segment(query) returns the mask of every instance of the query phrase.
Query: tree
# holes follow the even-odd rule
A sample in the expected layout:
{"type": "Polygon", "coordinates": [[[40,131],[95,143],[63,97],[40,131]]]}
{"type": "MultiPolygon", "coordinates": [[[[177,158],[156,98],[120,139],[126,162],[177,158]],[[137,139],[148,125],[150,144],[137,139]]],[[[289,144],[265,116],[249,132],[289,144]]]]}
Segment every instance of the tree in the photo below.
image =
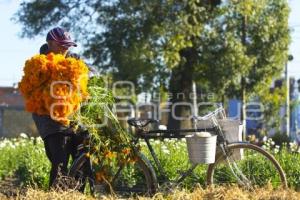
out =
{"type": "MultiPolygon", "coordinates": [[[[289,10],[287,2],[283,0],[279,1],[274,0],[268,1],[243,0],[243,1],[232,0],[228,5],[220,21],[214,24],[215,27],[219,27],[226,26],[221,32],[228,38],[223,40],[227,43],[234,42],[233,46],[238,47],[233,51],[229,51],[230,53],[224,56],[224,60],[214,54],[211,60],[221,60],[220,65],[215,66],[221,70],[227,70],[218,75],[227,79],[226,74],[232,73],[222,64],[229,65],[233,62],[229,59],[239,60],[238,65],[231,69],[242,71],[237,78],[232,77],[231,81],[227,82],[223,90],[227,96],[236,96],[241,99],[244,106],[247,99],[251,94],[264,95],[265,88],[268,88],[273,78],[279,76],[282,72],[287,59],[288,46],[290,39],[288,25],[288,18],[289,10]]],[[[221,81],[226,83],[226,79],[221,81]]],[[[209,66],[214,65],[211,62],[209,66]]],[[[209,68],[214,70],[216,68],[209,68]]]]}
{"type": "MultiPolygon", "coordinates": [[[[274,133],[279,133],[280,135],[281,130],[282,116],[279,115],[280,111],[280,110],[285,103],[286,99],[287,92],[285,88],[281,86],[277,87],[276,86],[270,90],[266,89],[263,96],[261,94],[260,101],[264,106],[263,113],[263,117],[262,121],[264,125],[265,132],[267,133],[273,130],[276,132],[274,133]]],[[[282,85],[283,80],[280,80],[282,85]]]]}
{"type": "MultiPolygon", "coordinates": [[[[84,55],[102,70],[113,74],[115,79],[124,79],[132,81],[138,86],[139,92],[143,89],[149,90],[164,85],[168,87],[172,94],[171,106],[178,102],[190,102],[190,96],[192,80],[196,80],[198,85],[207,87],[219,96],[240,96],[241,90],[245,90],[249,93],[260,92],[271,80],[276,75],[280,74],[286,59],[289,40],[288,19],[288,6],[286,0],[232,0],[228,1],[192,0],[150,0],[127,0],[77,1],[73,0],[49,1],[35,1],[23,2],[15,18],[19,23],[23,24],[23,36],[31,37],[38,33],[44,33],[50,26],[60,24],[75,32],[77,38],[83,41],[85,48],[84,55]],[[241,88],[241,78],[244,77],[245,82],[241,88]],[[177,95],[181,92],[185,95],[177,95]]],[[[189,121],[177,121],[170,116],[169,127],[174,128],[190,127],[189,121]]],[[[183,106],[178,106],[174,109],[177,116],[189,116],[191,111],[183,106]]]]}

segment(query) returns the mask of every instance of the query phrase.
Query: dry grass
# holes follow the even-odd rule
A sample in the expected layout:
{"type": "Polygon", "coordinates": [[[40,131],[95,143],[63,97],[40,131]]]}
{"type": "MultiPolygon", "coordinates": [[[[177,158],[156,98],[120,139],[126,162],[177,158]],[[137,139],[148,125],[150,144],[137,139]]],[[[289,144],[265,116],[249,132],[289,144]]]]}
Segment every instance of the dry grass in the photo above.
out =
{"type": "MultiPolygon", "coordinates": [[[[256,189],[255,191],[250,192],[234,186],[232,187],[222,187],[202,189],[201,187],[197,188],[192,192],[181,190],[175,190],[168,194],[158,193],[152,197],[133,197],[129,199],[148,200],[161,200],[165,199],[170,200],[296,200],[300,199],[300,193],[290,189],[284,190],[285,189],[274,190],[269,187],[256,189]]],[[[53,191],[47,192],[39,190],[28,189],[25,195],[18,195],[13,198],[8,198],[0,195],[0,200],[7,200],[11,199],[18,200],[94,200],[95,198],[88,196],[82,194],[75,191],[53,191]]],[[[110,200],[115,199],[125,199],[123,198],[114,197],[108,196],[102,196],[96,199],[110,200]]]]}
{"type": "MultiPolygon", "coordinates": [[[[300,193],[290,189],[285,190],[283,189],[274,190],[270,187],[256,189],[255,191],[249,192],[251,191],[246,191],[238,187],[234,186],[232,187],[220,187],[203,189],[199,187],[192,192],[182,191],[176,190],[171,193],[173,194],[164,195],[160,194],[156,194],[152,199],[157,200],[165,199],[172,200],[300,200],[300,193]]],[[[146,198],[138,198],[141,199],[148,199],[146,198]]]]}

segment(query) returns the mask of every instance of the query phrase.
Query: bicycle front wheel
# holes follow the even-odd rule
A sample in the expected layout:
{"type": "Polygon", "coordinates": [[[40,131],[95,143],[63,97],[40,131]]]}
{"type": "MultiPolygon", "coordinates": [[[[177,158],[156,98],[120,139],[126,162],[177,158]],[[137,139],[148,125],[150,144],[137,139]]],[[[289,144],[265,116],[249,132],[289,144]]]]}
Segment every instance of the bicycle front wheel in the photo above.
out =
{"type": "Polygon", "coordinates": [[[150,162],[144,155],[137,151],[136,155],[136,159],[134,163],[126,164],[122,166],[117,167],[111,184],[112,188],[114,192],[119,193],[123,196],[134,194],[147,195],[153,195],[156,191],[158,186],[156,176],[153,168],[150,162]]]}
{"type": "Polygon", "coordinates": [[[87,157],[85,153],[83,154],[82,154],[76,159],[74,161],[69,171],[69,173],[68,175],[73,178],[76,183],[75,182],[75,186],[79,191],[84,192],[85,192],[85,188],[86,189],[88,189],[90,194],[94,195],[95,189],[95,177],[91,162],[89,158],[87,157]],[[89,187],[87,188],[86,187],[87,182],[89,187]]]}
{"type": "Polygon", "coordinates": [[[266,185],[271,184],[275,188],[282,186],[287,188],[287,183],[285,174],[283,170],[280,165],[272,155],[262,148],[252,144],[248,143],[232,143],[227,146],[227,154],[225,157],[224,153],[219,151],[216,156],[215,163],[209,165],[207,172],[207,184],[210,185],[214,184],[223,185],[230,185],[235,184],[244,187],[248,189],[252,189],[266,185]]]}
{"type": "Polygon", "coordinates": [[[147,158],[137,151],[135,161],[132,163],[128,163],[123,165],[119,165],[118,161],[112,162],[110,166],[109,172],[109,176],[98,181],[97,175],[97,171],[95,171],[95,166],[91,165],[90,159],[83,154],[75,161],[70,170],[69,175],[70,176],[75,178],[82,192],[86,186],[86,183],[89,183],[90,188],[89,189],[92,194],[96,196],[100,193],[110,192],[116,194],[123,196],[129,196],[133,194],[151,195],[155,193],[157,188],[157,182],[155,173],[150,162],[146,159],[147,158]]]}

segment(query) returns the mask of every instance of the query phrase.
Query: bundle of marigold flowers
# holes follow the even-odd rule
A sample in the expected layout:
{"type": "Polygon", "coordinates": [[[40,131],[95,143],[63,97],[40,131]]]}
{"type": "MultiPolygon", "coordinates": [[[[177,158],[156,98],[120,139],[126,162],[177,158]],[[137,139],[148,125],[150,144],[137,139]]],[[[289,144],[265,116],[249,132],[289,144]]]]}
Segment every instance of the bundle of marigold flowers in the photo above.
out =
{"type": "Polygon", "coordinates": [[[51,53],[47,55],[37,55],[26,61],[24,69],[24,74],[20,83],[19,84],[19,89],[25,100],[25,107],[28,112],[36,113],[42,115],[46,114],[51,116],[51,118],[65,125],[69,123],[68,117],[78,109],[81,102],[85,100],[88,96],[87,88],[88,78],[88,68],[82,60],[78,60],[74,58],[65,58],[63,55],[51,53]]]}

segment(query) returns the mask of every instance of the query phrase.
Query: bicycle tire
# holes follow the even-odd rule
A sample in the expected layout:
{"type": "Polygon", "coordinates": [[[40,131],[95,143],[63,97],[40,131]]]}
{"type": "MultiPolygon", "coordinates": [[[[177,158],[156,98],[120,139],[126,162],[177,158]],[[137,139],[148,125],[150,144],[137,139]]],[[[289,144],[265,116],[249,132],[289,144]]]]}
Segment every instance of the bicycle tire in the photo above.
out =
{"type": "MultiPolygon", "coordinates": [[[[142,183],[144,183],[145,188],[141,188],[131,187],[123,176],[122,177],[125,168],[121,169],[119,173],[119,176],[115,179],[114,183],[110,183],[110,185],[106,185],[105,192],[111,192],[118,193],[124,196],[133,194],[134,193],[146,195],[154,195],[158,187],[156,176],[153,168],[149,160],[142,154],[138,151],[136,159],[134,166],[141,170],[138,172],[142,173],[142,183]],[[129,187],[123,187],[127,185],[129,187]]],[[[82,179],[86,179],[90,180],[90,186],[92,186],[90,189],[93,195],[97,195],[95,193],[100,191],[95,191],[94,187],[95,188],[97,184],[95,178],[95,174],[84,174],[86,173],[81,171],[86,162],[90,162],[88,158],[83,153],[79,158],[75,160],[69,171],[69,176],[74,177],[78,180],[78,174],[81,174],[82,179]]],[[[140,182],[136,186],[140,186],[141,182],[140,182]]],[[[80,181],[83,182],[85,181],[80,181]]]]}
{"type": "Polygon", "coordinates": [[[76,180],[77,182],[76,186],[79,191],[84,192],[86,184],[87,183],[89,183],[89,188],[90,192],[93,196],[94,193],[95,179],[91,166],[91,162],[89,158],[87,157],[85,153],[82,153],[78,158],[73,161],[73,163],[70,168],[68,175],[76,180]]]}
{"type": "Polygon", "coordinates": [[[275,187],[279,187],[281,186],[285,188],[287,187],[287,182],[285,174],[283,170],[278,162],[275,157],[262,148],[258,146],[248,143],[232,143],[227,146],[228,151],[230,155],[226,158],[222,152],[218,151],[216,158],[215,163],[209,165],[207,171],[207,185],[219,184],[220,185],[236,184],[243,187],[250,189],[254,189],[256,187],[260,187],[271,183],[275,187]],[[242,159],[238,159],[236,158],[242,154],[242,159]]]}
{"type": "Polygon", "coordinates": [[[116,176],[114,181],[111,186],[114,191],[115,192],[119,193],[124,196],[135,194],[151,196],[152,195],[156,192],[158,187],[156,175],[154,170],[149,160],[142,153],[138,152],[136,154],[136,160],[134,164],[131,164],[122,169],[118,175],[116,176]],[[129,177],[123,177],[125,176],[123,175],[128,176],[128,174],[126,175],[126,170],[137,170],[136,173],[132,174],[134,176],[138,176],[139,181],[138,179],[135,184],[129,183],[127,179],[129,177]]]}

